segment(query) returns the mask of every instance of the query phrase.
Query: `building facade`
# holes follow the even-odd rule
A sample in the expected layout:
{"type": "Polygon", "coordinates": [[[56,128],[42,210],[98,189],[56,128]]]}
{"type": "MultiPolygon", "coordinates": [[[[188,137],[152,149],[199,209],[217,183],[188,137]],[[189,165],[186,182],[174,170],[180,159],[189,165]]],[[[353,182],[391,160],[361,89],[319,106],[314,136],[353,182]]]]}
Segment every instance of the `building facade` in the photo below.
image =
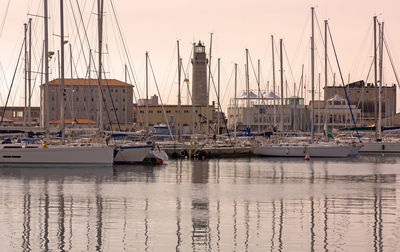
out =
{"type": "Polygon", "coordinates": [[[281,121],[281,109],[282,107],[283,131],[296,131],[300,130],[303,131],[307,130],[307,126],[309,121],[309,115],[303,100],[302,98],[293,97],[285,99],[285,102],[283,106],[280,105],[280,99],[275,98],[276,102],[273,106],[273,100],[266,98],[254,98],[250,99],[246,98],[237,98],[236,107],[233,100],[228,108],[228,129],[233,130],[236,124],[237,130],[241,131],[250,128],[252,132],[261,132],[277,130],[279,129],[281,121]]]}
{"type": "Polygon", "coordinates": [[[193,132],[196,134],[207,134],[207,113],[209,113],[210,117],[209,125],[210,127],[208,132],[211,134],[215,131],[217,115],[215,111],[215,107],[211,106],[208,107],[204,106],[182,105],[181,104],[180,111],[177,105],[166,105],[152,104],[154,105],[142,106],[134,106],[134,114],[135,130],[141,130],[146,129],[147,125],[150,129],[157,125],[169,125],[174,134],[179,127],[179,132],[183,132],[183,134],[192,134],[193,132]]]}
{"type": "MultiPolygon", "coordinates": [[[[361,112],[360,117],[362,118],[360,122],[362,124],[359,126],[367,126],[375,124],[375,119],[378,115],[378,101],[379,87],[372,84],[367,84],[363,81],[358,81],[345,85],[348,96],[351,105],[355,105],[358,110],[359,108],[361,112]]],[[[396,114],[396,96],[397,94],[395,85],[391,86],[382,86],[381,92],[382,110],[382,118],[388,117],[392,116],[396,114]]],[[[342,86],[327,86],[327,97],[335,97],[335,95],[339,95],[340,97],[345,98],[346,97],[344,89],[342,86]]]]}
{"type": "MultiPolygon", "coordinates": [[[[0,108],[2,114],[4,110],[4,115],[3,122],[1,126],[39,126],[40,122],[40,108],[38,107],[31,107],[31,122],[28,121],[28,109],[22,106],[14,106],[12,107],[7,107],[6,109],[3,107],[0,108]]],[[[1,115],[0,118],[1,120],[1,115]]]]}
{"type": "MultiPolygon", "coordinates": [[[[103,128],[107,130],[112,128],[117,129],[119,123],[121,130],[131,130],[133,126],[133,114],[132,110],[133,98],[133,86],[118,80],[112,79],[104,79],[102,82],[103,109],[102,120],[99,117],[99,88],[97,79],[65,79],[65,90],[60,90],[60,79],[55,79],[49,82],[49,87],[48,92],[49,96],[47,100],[48,102],[49,116],[48,120],[51,121],[59,120],[61,107],[60,100],[63,94],[64,104],[65,118],[74,120],[79,119],[87,119],[91,121],[96,121],[98,126],[101,121],[103,122],[103,128]]],[[[41,85],[41,94],[44,98],[44,85],[41,85]]],[[[44,107],[41,112],[44,116],[44,107]]]]}
{"type": "MultiPolygon", "coordinates": [[[[316,132],[324,132],[325,116],[327,117],[327,127],[330,132],[344,128],[354,128],[354,121],[357,126],[361,126],[361,110],[355,105],[351,105],[351,112],[346,100],[338,95],[328,99],[326,109],[325,106],[324,101],[314,101],[314,128],[316,132]]],[[[312,113],[311,102],[309,108],[311,115],[312,113]]]]}

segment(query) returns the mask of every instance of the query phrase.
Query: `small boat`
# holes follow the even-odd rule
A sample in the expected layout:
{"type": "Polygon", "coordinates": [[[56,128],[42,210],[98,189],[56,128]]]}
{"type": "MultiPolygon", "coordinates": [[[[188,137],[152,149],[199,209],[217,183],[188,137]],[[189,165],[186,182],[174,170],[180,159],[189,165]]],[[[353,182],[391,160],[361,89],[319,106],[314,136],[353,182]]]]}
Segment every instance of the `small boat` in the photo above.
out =
{"type": "Polygon", "coordinates": [[[289,143],[284,143],[282,144],[272,144],[255,147],[253,151],[254,155],[277,157],[303,157],[307,156],[310,157],[333,158],[337,158],[353,156],[357,155],[362,145],[351,144],[353,145],[341,145],[326,143],[303,144],[289,143]]]}
{"type": "Polygon", "coordinates": [[[147,161],[153,164],[159,164],[159,165],[163,164],[163,162],[168,160],[168,156],[166,152],[162,150],[158,149],[152,149],[147,155],[145,159],[145,163],[147,161]]]}
{"type": "Polygon", "coordinates": [[[132,143],[126,143],[119,145],[115,145],[115,149],[116,153],[114,158],[114,162],[117,163],[139,163],[143,162],[146,157],[150,152],[152,150],[153,146],[148,144],[132,143]]]}

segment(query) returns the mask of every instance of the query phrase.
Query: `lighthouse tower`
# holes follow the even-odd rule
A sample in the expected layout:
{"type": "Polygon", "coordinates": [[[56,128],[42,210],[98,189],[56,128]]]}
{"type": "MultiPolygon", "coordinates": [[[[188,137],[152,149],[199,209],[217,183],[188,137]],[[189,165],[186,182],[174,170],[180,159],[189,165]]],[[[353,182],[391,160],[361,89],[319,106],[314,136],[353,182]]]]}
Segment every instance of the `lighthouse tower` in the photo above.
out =
{"type": "Polygon", "coordinates": [[[207,67],[208,61],[206,57],[205,48],[204,44],[200,41],[196,44],[194,44],[194,53],[192,61],[193,68],[192,83],[192,104],[195,106],[208,106],[207,85],[207,67]]]}

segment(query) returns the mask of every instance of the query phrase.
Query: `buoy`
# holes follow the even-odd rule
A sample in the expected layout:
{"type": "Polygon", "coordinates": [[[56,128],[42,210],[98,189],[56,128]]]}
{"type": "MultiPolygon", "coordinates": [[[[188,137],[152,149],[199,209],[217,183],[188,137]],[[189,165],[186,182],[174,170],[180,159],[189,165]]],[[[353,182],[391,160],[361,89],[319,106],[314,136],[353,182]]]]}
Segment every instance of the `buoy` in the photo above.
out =
{"type": "Polygon", "coordinates": [[[310,160],[310,156],[307,154],[306,153],[305,160],[310,160]]]}
{"type": "Polygon", "coordinates": [[[206,155],[202,155],[202,160],[204,161],[206,157],[204,156],[206,155]]]}
{"type": "Polygon", "coordinates": [[[156,163],[157,161],[157,165],[162,165],[163,164],[163,160],[159,159],[157,159],[156,163]]]}

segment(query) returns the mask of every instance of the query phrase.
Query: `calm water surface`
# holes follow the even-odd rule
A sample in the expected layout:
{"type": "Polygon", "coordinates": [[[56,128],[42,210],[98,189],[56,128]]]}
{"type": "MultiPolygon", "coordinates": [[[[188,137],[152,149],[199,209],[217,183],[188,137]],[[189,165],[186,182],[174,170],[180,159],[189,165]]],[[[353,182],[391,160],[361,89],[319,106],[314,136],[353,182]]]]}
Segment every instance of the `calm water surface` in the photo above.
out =
{"type": "Polygon", "coordinates": [[[108,168],[0,168],[0,251],[214,251],[400,251],[400,157],[365,156],[354,159],[333,160],[273,159],[249,159],[194,161],[169,161],[163,166],[119,166],[108,168]]]}

